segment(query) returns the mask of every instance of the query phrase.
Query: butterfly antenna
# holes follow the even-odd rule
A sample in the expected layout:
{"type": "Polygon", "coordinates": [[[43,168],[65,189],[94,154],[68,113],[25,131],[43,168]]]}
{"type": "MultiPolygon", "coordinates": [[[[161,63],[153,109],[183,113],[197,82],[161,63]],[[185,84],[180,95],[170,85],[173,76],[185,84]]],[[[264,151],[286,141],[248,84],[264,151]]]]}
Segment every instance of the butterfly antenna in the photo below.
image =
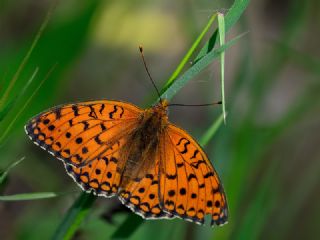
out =
{"type": "Polygon", "coordinates": [[[174,104],[170,104],[167,106],[189,106],[194,107],[203,106],[207,106],[218,105],[222,104],[222,101],[217,101],[219,102],[215,102],[206,104],[193,104],[195,105],[191,104],[193,105],[185,104],[178,104],[172,103],[174,104]]]}
{"type": "Polygon", "coordinates": [[[161,103],[162,101],[161,96],[159,91],[155,83],[152,78],[147,66],[144,56],[143,49],[143,48],[140,44],[139,48],[139,52],[140,50],[141,57],[143,61],[145,69],[148,75],[150,80],[152,83],[152,84],[156,90],[157,93],[161,103]]]}

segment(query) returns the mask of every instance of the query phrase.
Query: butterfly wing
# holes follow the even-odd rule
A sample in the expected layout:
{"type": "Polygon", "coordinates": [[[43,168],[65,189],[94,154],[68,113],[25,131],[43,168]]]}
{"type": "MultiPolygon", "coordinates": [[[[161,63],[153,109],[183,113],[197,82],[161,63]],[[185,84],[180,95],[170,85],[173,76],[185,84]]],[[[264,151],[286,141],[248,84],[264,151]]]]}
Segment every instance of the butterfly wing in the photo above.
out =
{"type": "Polygon", "coordinates": [[[116,101],[92,101],[65,105],[56,107],[38,115],[30,120],[25,128],[27,133],[31,139],[36,144],[64,162],[67,172],[84,190],[89,191],[93,190],[97,194],[109,197],[115,194],[118,190],[120,182],[120,174],[121,170],[117,169],[119,165],[124,165],[119,155],[119,150],[126,142],[126,135],[136,126],[138,117],[142,110],[135,106],[127,103],[116,101]]]}
{"type": "Polygon", "coordinates": [[[132,127],[136,122],[138,117],[142,110],[131,104],[118,101],[92,101],[65,105],[56,107],[38,115],[30,120],[25,127],[27,133],[33,142],[67,164],[71,164],[78,167],[83,165],[101,156],[107,151],[112,151],[113,148],[120,144],[119,141],[132,127]]]}
{"type": "Polygon", "coordinates": [[[161,155],[157,154],[154,160],[155,160],[154,165],[146,173],[144,177],[140,179],[136,179],[125,186],[126,187],[120,191],[119,197],[120,201],[126,206],[130,208],[132,211],[146,219],[150,219],[171,218],[175,216],[163,211],[160,205],[159,199],[159,164],[160,156],[161,155]]]}
{"type": "Polygon", "coordinates": [[[220,181],[217,174],[208,158],[202,149],[192,137],[183,130],[175,126],[170,124],[167,131],[163,135],[163,139],[160,146],[161,151],[160,174],[160,201],[163,210],[176,216],[196,223],[203,224],[205,215],[210,214],[212,219],[211,224],[222,225],[227,221],[228,213],[226,198],[220,181]]]}

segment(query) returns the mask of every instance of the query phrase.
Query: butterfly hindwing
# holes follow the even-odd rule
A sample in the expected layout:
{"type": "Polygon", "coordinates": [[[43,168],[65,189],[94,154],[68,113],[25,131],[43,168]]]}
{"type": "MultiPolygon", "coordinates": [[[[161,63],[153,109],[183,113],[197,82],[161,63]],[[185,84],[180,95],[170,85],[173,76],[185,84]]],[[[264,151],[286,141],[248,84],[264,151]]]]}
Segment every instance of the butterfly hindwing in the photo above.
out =
{"type": "Polygon", "coordinates": [[[159,198],[159,180],[158,176],[159,172],[158,166],[159,158],[155,159],[155,165],[147,172],[143,178],[139,179],[135,179],[125,186],[126,187],[120,191],[119,197],[120,201],[134,212],[146,219],[171,218],[174,216],[163,211],[160,205],[159,198]]]}
{"type": "Polygon", "coordinates": [[[97,195],[101,195],[107,197],[113,196],[118,192],[120,184],[121,179],[121,175],[118,170],[118,164],[121,159],[119,157],[119,149],[123,146],[121,144],[111,152],[106,152],[98,158],[97,158],[92,161],[81,167],[78,167],[71,165],[65,163],[65,167],[68,173],[83,190],[90,192],[92,192],[97,195]]]}
{"type": "Polygon", "coordinates": [[[137,117],[142,110],[131,104],[125,103],[118,101],[100,101],[85,102],[60,106],[38,115],[29,121],[25,128],[28,135],[35,143],[55,156],[66,163],[71,164],[77,167],[82,166],[98,158],[108,152],[112,151],[119,144],[119,140],[136,124],[137,117]]]}
{"type": "Polygon", "coordinates": [[[203,224],[205,215],[210,214],[212,219],[211,224],[222,225],[227,221],[227,206],[224,192],[215,170],[204,152],[194,139],[183,130],[173,125],[169,125],[161,145],[162,151],[160,164],[162,169],[160,183],[161,200],[164,210],[184,219],[201,224],[203,224]]]}

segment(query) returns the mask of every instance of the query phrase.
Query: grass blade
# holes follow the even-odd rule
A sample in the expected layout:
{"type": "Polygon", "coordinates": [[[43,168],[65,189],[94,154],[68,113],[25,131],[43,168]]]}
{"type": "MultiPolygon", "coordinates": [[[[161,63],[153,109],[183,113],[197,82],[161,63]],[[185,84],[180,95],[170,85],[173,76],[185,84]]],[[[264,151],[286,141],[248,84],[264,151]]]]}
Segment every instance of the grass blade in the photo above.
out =
{"type": "Polygon", "coordinates": [[[44,21],[42,23],[39,30],[36,35],[27,53],[24,57],[22,61],[14,75],[8,87],[5,91],[3,95],[0,100],[0,109],[2,109],[4,105],[8,98],[11,91],[19,77],[21,73],[28,61],[41,36],[47,26],[52,14],[55,7],[55,3],[54,5],[52,5],[47,14],[44,21]]]}
{"type": "MultiPolygon", "coordinates": [[[[225,52],[222,52],[220,56],[221,68],[221,91],[222,103],[222,107],[224,122],[226,125],[226,115],[225,104],[225,86],[224,82],[225,74],[225,52]]],[[[225,23],[224,16],[222,13],[218,13],[218,18],[219,34],[220,46],[223,46],[225,43],[225,23]]]]}
{"type": "Polygon", "coordinates": [[[30,85],[35,77],[38,71],[38,68],[36,68],[36,69],[23,88],[14,98],[10,100],[5,103],[4,102],[4,106],[1,110],[0,108],[0,122],[2,121],[9,112],[21,98],[23,96],[30,85]]]}
{"type": "Polygon", "coordinates": [[[209,142],[213,137],[217,131],[220,127],[223,121],[224,117],[224,116],[222,113],[213,123],[208,130],[204,133],[199,142],[200,142],[200,145],[203,146],[207,145],[209,142]]]}
{"type": "MultiPolygon", "coordinates": [[[[238,20],[241,16],[247,7],[249,3],[249,0],[235,0],[233,4],[228,12],[225,17],[225,33],[227,33],[231,28],[238,20]]],[[[200,51],[194,62],[198,61],[203,57],[210,52],[211,52],[214,47],[218,34],[218,30],[216,30],[200,51]]]]}
{"type": "Polygon", "coordinates": [[[58,228],[53,237],[54,240],[66,239],[72,239],[73,236],[79,227],[83,220],[87,215],[89,212],[89,210],[96,199],[96,198],[97,197],[90,193],[90,194],[83,192],[81,194],[70,208],[58,228]]]}
{"type": "Polygon", "coordinates": [[[128,239],[137,229],[144,221],[141,217],[134,214],[130,214],[127,218],[119,227],[114,233],[111,237],[112,240],[128,239]]]}
{"type": "Polygon", "coordinates": [[[40,192],[38,193],[26,193],[11,195],[4,196],[0,196],[0,201],[22,201],[33,200],[37,200],[51,198],[57,197],[63,194],[59,193],[49,192],[40,192]]]}
{"type": "MultiPolygon", "coordinates": [[[[55,69],[56,65],[54,65],[50,70],[42,81],[33,92],[32,95],[31,95],[20,109],[19,111],[12,120],[6,129],[3,133],[0,138],[0,143],[2,143],[2,142],[10,131],[11,129],[14,125],[17,120],[31,101],[35,95],[39,90],[44,83],[46,81],[53,71],[55,69]]],[[[32,80],[36,75],[38,71],[38,68],[37,68],[34,73],[31,77],[32,80]]]]}
{"type": "Polygon", "coordinates": [[[215,59],[219,57],[221,53],[222,53],[227,49],[236,43],[244,34],[241,34],[236,37],[228,42],[224,45],[216,49],[215,49],[206,55],[201,59],[194,65],[189,69],[171,85],[161,97],[169,100],[189,81],[198,74],[206,67],[215,59]]]}
{"type": "Polygon", "coordinates": [[[217,14],[214,14],[209,20],[207,24],[195,41],[175,70],[167,81],[162,91],[161,90],[161,94],[165,92],[172,84],[181,72],[186,63],[189,61],[196,48],[197,48],[201,41],[208,31],[216,18],[217,14]]]}
{"type": "Polygon", "coordinates": [[[22,157],[21,159],[13,163],[8,167],[7,168],[0,176],[0,184],[2,184],[2,183],[7,176],[10,170],[15,167],[25,159],[25,157],[22,157]]]}
{"type": "Polygon", "coordinates": [[[234,24],[238,22],[239,19],[242,15],[246,9],[250,1],[251,0],[235,0],[233,4],[228,12],[225,17],[225,31],[227,32],[232,28],[234,24]]]}
{"type": "Polygon", "coordinates": [[[2,109],[0,109],[0,122],[2,121],[12,108],[14,105],[16,101],[16,98],[13,99],[8,101],[4,104],[4,105],[2,109]]]}

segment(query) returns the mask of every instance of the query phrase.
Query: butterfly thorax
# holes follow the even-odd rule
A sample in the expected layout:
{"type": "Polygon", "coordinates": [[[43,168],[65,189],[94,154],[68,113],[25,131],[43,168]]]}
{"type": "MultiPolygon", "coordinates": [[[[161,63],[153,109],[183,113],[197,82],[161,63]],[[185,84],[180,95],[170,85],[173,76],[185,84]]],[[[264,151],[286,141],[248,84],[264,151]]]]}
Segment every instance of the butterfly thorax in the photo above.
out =
{"type": "Polygon", "coordinates": [[[161,134],[163,133],[168,125],[167,108],[167,101],[161,101],[160,103],[142,112],[140,118],[139,116],[137,127],[129,134],[127,142],[120,153],[121,155],[121,159],[125,159],[125,163],[122,170],[122,186],[124,186],[133,179],[138,180],[146,174],[150,168],[154,167],[161,134]]]}

